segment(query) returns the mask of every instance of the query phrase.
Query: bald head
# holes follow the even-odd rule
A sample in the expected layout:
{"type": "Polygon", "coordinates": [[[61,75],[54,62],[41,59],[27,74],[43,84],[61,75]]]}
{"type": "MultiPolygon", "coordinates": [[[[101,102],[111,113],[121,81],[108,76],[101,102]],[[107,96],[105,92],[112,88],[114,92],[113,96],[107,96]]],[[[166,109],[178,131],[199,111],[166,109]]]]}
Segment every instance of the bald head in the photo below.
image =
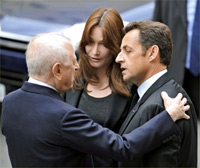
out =
{"type": "Polygon", "coordinates": [[[48,33],[44,34],[40,34],[34,37],[30,42],[27,48],[26,55],[26,60],[29,76],[45,76],[50,72],[51,68],[56,62],[60,62],[64,64],[67,64],[69,57],[69,52],[73,47],[71,43],[64,37],[61,35],[54,33],[48,33]]]}

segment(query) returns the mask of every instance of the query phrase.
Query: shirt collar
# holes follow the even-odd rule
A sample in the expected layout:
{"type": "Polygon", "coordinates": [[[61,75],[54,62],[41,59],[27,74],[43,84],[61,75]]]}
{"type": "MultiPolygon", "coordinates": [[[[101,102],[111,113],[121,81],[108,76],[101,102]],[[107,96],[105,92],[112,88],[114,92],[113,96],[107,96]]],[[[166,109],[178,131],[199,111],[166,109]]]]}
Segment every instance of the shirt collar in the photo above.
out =
{"type": "Polygon", "coordinates": [[[141,84],[138,88],[137,91],[140,98],[138,99],[140,100],[146,92],[153,84],[154,83],[163,75],[166,73],[167,73],[167,69],[164,70],[154,75],[141,84]]]}
{"type": "Polygon", "coordinates": [[[30,77],[28,81],[30,83],[31,83],[43,86],[50,88],[58,92],[59,91],[55,90],[57,89],[52,86],[46,83],[35,79],[31,77],[30,77]]]}

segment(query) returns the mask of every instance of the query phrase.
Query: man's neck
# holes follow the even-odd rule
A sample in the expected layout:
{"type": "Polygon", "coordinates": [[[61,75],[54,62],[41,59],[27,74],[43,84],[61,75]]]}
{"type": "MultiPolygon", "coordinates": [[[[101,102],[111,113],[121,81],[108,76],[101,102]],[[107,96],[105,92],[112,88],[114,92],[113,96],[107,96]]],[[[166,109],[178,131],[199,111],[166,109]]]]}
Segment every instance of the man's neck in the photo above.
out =
{"type": "Polygon", "coordinates": [[[140,85],[137,90],[140,98],[141,99],[142,97],[151,86],[162,76],[166,73],[167,73],[167,69],[165,69],[161,71],[152,76],[140,85]]]}
{"type": "Polygon", "coordinates": [[[53,89],[58,92],[56,88],[49,84],[39,79],[34,77],[30,77],[28,81],[28,82],[32,83],[43,86],[53,89]]]}

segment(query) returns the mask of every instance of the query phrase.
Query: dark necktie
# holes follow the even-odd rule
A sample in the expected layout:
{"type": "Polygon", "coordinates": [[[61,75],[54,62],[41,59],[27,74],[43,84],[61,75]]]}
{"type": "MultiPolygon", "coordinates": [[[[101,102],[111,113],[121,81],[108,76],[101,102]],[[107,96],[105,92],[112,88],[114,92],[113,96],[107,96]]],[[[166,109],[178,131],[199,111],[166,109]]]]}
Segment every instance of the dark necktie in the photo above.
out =
{"type": "Polygon", "coordinates": [[[199,0],[197,0],[195,16],[193,28],[192,42],[191,45],[191,54],[190,67],[190,71],[191,71],[193,75],[197,77],[199,74],[200,73],[199,64],[200,58],[199,60],[200,55],[199,51],[200,47],[198,46],[200,46],[199,41],[199,30],[200,32],[199,27],[199,0]]]}
{"type": "Polygon", "coordinates": [[[139,96],[137,90],[133,97],[130,108],[131,111],[133,108],[137,103],[139,99],[139,96]]]}

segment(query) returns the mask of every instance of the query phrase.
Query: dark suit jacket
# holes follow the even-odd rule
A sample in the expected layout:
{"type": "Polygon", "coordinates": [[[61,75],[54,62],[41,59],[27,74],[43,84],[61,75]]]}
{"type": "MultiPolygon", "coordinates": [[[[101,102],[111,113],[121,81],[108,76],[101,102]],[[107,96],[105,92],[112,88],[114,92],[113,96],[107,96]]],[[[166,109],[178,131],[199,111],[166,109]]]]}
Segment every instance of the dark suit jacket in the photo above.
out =
{"type": "Polygon", "coordinates": [[[153,20],[161,22],[169,26],[170,29],[172,33],[173,45],[174,43],[172,61],[169,70],[170,75],[171,73],[172,78],[176,80],[179,84],[183,85],[185,70],[185,66],[187,50],[187,15],[186,11],[187,5],[187,0],[156,0],[156,3],[154,13],[153,20]]]}
{"type": "MultiPolygon", "coordinates": [[[[104,124],[102,126],[110,129],[113,131],[118,133],[121,126],[121,125],[126,117],[129,111],[128,110],[129,106],[130,106],[128,98],[126,97],[121,96],[115,93],[114,92],[111,96],[111,101],[110,105],[109,112],[106,119],[105,120],[104,124]]],[[[75,107],[78,107],[79,102],[82,94],[83,90],[72,91],[72,89],[68,91],[66,95],[66,102],[70,104],[75,107]]]]}
{"type": "Polygon", "coordinates": [[[170,29],[172,34],[173,44],[173,54],[171,64],[169,68],[169,73],[171,74],[172,78],[176,80],[178,83],[182,85],[190,96],[192,100],[196,110],[198,117],[199,115],[199,111],[200,107],[199,102],[199,83],[200,79],[198,75],[198,77],[194,77],[190,72],[190,71],[185,68],[187,52],[188,37],[187,36],[187,28],[188,24],[187,19],[187,0],[156,0],[156,3],[154,13],[153,20],[161,22],[169,26],[170,29]]]}
{"type": "MultiPolygon", "coordinates": [[[[158,148],[148,153],[147,153],[137,160],[128,162],[123,162],[119,163],[121,167],[129,166],[134,167],[197,167],[197,119],[193,104],[188,96],[181,86],[174,81],[169,75],[170,74],[166,73],[155,82],[147,91],[138,103],[134,107],[135,112],[130,112],[123,124],[120,130],[120,134],[125,134],[139,127],[156,115],[160,113],[164,108],[162,99],[160,95],[162,91],[166,91],[170,97],[175,97],[178,93],[182,93],[187,99],[190,106],[190,110],[186,113],[190,115],[190,120],[186,120],[182,119],[176,122],[181,132],[181,137],[177,136],[175,137],[171,136],[167,137],[164,144],[158,148]]],[[[147,139],[148,142],[151,139],[147,139]]]]}
{"type": "Polygon", "coordinates": [[[166,111],[156,117],[143,127],[133,132],[122,137],[107,129],[95,123],[82,111],[64,102],[58,93],[52,89],[42,86],[25,82],[21,89],[19,89],[7,95],[4,99],[2,105],[1,125],[2,133],[6,136],[6,140],[8,147],[10,159],[13,167],[67,167],[88,166],[86,156],[84,153],[88,153],[96,155],[109,157],[116,160],[121,160],[132,159],[162,144],[165,137],[175,133],[175,134],[179,135],[178,129],[166,111]],[[147,137],[151,141],[146,142],[147,137]],[[161,127],[163,131],[159,131],[161,127]],[[157,124],[159,128],[155,127],[157,124]],[[161,138],[156,138],[158,136],[161,138]]]}

